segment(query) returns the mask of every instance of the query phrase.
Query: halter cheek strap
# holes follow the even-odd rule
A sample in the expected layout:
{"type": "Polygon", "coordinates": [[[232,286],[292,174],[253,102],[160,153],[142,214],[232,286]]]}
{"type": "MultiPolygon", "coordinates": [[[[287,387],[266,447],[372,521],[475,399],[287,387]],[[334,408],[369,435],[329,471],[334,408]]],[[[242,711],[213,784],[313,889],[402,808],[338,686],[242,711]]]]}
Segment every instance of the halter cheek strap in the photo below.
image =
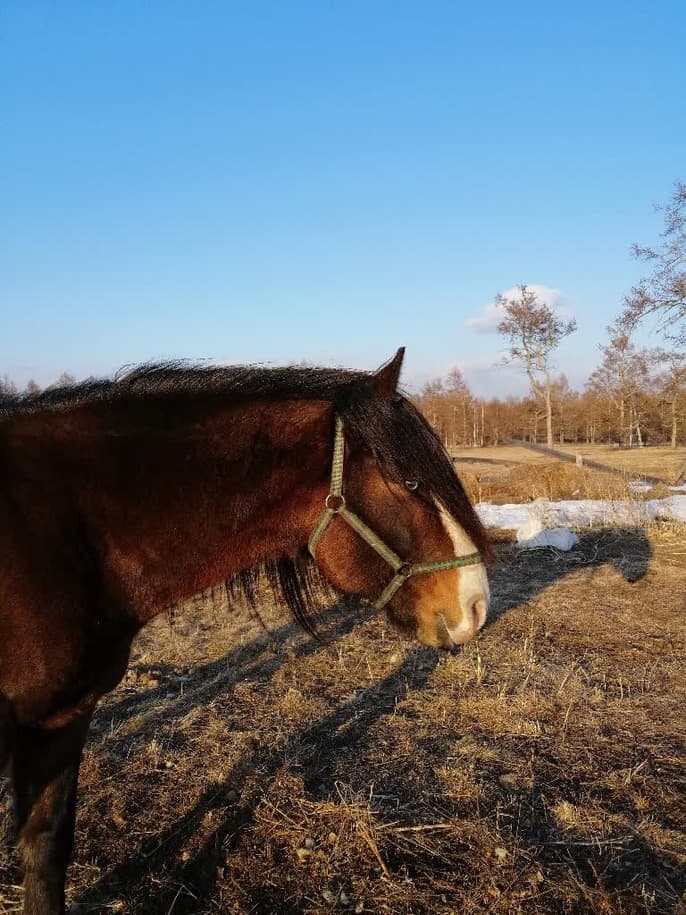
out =
{"type": "Polygon", "coordinates": [[[325,500],[325,507],[308,541],[309,552],[316,561],[316,548],[318,543],[334,516],[338,515],[370,546],[391,566],[395,573],[373,605],[376,610],[382,609],[409,578],[416,575],[462,567],[482,562],[481,554],[477,552],[441,561],[422,563],[408,563],[403,560],[356,514],[347,508],[344,496],[342,492],[345,443],[343,421],[337,414],[335,422],[335,430],[330,491],[325,500]]]}

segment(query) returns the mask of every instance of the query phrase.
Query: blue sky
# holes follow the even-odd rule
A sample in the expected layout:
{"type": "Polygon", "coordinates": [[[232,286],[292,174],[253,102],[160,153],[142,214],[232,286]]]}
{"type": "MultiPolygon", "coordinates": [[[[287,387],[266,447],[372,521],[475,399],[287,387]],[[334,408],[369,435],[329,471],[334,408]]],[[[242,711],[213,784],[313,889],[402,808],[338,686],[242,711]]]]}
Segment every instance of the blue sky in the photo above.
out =
{"type": "Polygon", "coordinates": [[[373,368],[402,344],[408,346],[404,382],[410,386],[459,364],[477,393],[511,393],[523,385],[516,374],[497,368],[499,338],[465,323],[481,314],[495,294],[523,281],[559,291],[552,297],[577,317],[580,331],[561,348],[557,365],[577,384],[597,361],[597,345],[641,269],[628,252],[632,241],[655,242],[662,223],[652,204],[667,201],[675,178],[686,179],[686,7],[683,2],[622,3],[252,2],[0,2],[0,375],[47,384],[65,370],[79,377],[109,374],[125,363],[177,357],[234,362],[312,361],[373,368]]]}

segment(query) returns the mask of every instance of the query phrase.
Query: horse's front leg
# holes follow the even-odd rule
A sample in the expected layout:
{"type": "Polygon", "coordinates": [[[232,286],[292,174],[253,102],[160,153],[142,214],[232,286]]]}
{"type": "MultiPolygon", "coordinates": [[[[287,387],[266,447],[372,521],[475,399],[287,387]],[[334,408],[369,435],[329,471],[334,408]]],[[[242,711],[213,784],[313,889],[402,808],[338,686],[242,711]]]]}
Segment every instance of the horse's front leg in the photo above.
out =
{"type": "Polygon", "coordinates": [[[91,715],[83,713],[59,728],[18,727],[15,736],[12,771],[17,823],[19,834],[19,847],[25,868],[24,887],[24,915],[61,915],[64,911],[64,892],[66,871],[73,844],[78,773],[81,755],[91,715]]]}

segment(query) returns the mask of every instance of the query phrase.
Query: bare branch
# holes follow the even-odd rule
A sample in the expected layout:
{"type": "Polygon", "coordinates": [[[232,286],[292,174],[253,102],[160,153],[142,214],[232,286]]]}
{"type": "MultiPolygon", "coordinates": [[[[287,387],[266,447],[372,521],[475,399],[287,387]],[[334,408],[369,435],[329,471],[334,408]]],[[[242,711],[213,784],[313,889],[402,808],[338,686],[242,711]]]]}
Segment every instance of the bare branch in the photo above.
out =
{"type": "Polygon", "coordinates": [[[652,271],[634,287],[624,299],[622,312],[620,316],[620,325],[628,332],[647,316],[657,314],[660,318],[659,330],[666,338],[682,344],[686,342],[686,184],[677,180],[668,205],[656,208],[665,213],[665,228],[661,234],[662,244],[657,248],[635,244],[631,248],[635,257],[652,265],[652,271]]]}

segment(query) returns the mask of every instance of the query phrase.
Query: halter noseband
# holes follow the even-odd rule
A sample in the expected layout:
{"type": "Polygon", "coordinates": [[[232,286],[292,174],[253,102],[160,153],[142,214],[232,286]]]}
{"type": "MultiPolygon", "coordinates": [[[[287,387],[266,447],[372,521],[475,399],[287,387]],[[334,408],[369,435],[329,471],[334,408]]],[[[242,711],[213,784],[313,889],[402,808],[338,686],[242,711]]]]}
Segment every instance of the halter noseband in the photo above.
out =
{"type": "Polygon", "coordinates": [[[345,498],[342,493],[345,442],[342,417],[336,415],[335,430],[330,491],[325,500],[325,507],[308,541],[309,552],[316,561],[315,551],[320,538],[335,515],[339,516],[394,569],[395,574],[373,605],[376,610],[381,610],[392,598],[405,581],[415,575],[461,567],[481,563],[482,558],[479,552],[440,561],[425,563],[409,563],[404,561],[357,515],[346,507],[345,498]]]}

